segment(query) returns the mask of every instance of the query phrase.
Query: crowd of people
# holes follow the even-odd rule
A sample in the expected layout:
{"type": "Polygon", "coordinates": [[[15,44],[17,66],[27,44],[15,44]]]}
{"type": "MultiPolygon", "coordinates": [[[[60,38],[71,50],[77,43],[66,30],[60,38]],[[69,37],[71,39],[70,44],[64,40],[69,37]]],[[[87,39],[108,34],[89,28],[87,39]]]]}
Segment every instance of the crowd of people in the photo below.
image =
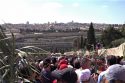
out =
{"type": "Polygon", "coordinates": [[[44,59],[39,59],[35,60],[35,63],[30,63],[34,66],[32,68],[27,65],[26,57],[24,58],[22,59],[24,60],[19,61],[18,68],[19,68],[19,72],[18,79],[19,77],[18,83],[125,83],[125,64],[123,58],[124,57],[112,56],[114,55],[104,56],[92,56],[88,55],[82,56],[69,56],[63,55],[65,56],[58,56],[60,57],[55,56],[51,56],[47,57],[44,59]]]}

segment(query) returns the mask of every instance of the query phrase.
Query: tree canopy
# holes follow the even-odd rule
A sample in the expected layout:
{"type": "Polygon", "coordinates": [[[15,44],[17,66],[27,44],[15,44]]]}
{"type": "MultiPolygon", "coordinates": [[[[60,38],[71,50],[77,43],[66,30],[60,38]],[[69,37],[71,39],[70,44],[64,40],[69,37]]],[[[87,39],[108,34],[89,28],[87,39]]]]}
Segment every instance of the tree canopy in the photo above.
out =
{"type": "Polygon", "coordinates": [[[122,33],[118,30],[115,29],[114,26],[109,25],[109,27],[105,30],[103,31],[102,36],[101,38],[104,45],[105,46],[109,46],[110,47],[112,41],[117,40],[115,39],[119,39],[123,37],[122,33]]]}

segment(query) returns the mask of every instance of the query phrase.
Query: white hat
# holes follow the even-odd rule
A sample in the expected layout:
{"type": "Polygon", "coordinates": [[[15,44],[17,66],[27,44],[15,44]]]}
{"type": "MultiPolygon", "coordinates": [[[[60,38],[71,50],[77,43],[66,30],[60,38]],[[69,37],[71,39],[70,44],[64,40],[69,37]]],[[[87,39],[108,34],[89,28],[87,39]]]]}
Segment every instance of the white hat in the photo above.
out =
{"type": "Polygon", "coordinates": [[[80,82],[89,80],[89,79],[91,75],[91,71],[88,69],[84,69],[86,70],[82,70],[80,76],[80,82]]]}

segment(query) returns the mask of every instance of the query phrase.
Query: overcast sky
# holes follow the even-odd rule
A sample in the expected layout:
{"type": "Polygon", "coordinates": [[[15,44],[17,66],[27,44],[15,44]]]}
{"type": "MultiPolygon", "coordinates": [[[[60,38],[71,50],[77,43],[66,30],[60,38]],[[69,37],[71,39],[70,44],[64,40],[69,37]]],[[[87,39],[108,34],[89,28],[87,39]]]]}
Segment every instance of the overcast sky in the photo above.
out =
{"type": "Polygon", "coordinates": [[[72,20],[75,22],[88,23],[92,22],[97,23],[114,23],[121,24],[125,23],[125,0],[0,0],[0,23],[5,23],[3,22],[10,23],[26,23],[26,21],[29,21],[31,23],[44,23],[57,21],[58,22],[71,22],[72,20]]]}

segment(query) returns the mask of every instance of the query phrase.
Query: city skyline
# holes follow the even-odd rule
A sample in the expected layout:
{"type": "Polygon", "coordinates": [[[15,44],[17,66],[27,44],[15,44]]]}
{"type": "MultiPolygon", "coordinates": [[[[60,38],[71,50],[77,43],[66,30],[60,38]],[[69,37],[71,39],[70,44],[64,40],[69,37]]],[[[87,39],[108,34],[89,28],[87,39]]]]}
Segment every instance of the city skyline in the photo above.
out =
{"type": "Polygon", "coordinates": [[[72,20],[75,22],[86,23],[95,22],[93,23],[98,23],[117,24],[121,24],[125,23],[125,14],[124,16],[125,10],[124,12],[125,5],[125,1],[123,0],[0,0],[1,1],[0,6],[1,13],[0,14],[0,23],[5,23],[3,22],[10,23],[25,23],[28,21],[31,23],[39,23],[56,22],[54,21],[61,22],[65,23],[67,22],[71,22],[72,20]]]}

